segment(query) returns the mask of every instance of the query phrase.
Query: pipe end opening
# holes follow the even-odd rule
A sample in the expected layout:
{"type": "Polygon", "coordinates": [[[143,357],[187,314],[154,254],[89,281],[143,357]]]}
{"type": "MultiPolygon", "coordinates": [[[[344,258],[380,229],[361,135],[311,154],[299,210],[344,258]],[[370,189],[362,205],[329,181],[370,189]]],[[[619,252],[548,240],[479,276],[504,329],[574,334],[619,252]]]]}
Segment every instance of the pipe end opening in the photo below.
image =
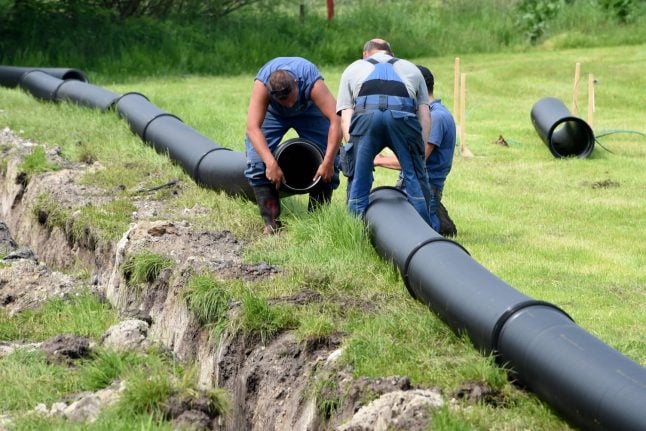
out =
{"type": "Polygon", "coordinates": [[[594,148],[595,138],[592,130],[588,124],[580,118],[570,117],[561,120],[554,125],[549,137],[549,148],[553,155],[558,158],[571,157],[585,158],[591,154],[594,148]]]}
{"type": "Polygon", "coordinates": [[[297,194],[309,192],[317,185],[320,180],[313,180],[318,169],[323,160],[323,157],[319,149],[313,144],[307,141],[300,139],[291,139],[279,145],[275,151],[274,155],[285,176],[285,182],[281,188],[284,191],[297,194]]]}

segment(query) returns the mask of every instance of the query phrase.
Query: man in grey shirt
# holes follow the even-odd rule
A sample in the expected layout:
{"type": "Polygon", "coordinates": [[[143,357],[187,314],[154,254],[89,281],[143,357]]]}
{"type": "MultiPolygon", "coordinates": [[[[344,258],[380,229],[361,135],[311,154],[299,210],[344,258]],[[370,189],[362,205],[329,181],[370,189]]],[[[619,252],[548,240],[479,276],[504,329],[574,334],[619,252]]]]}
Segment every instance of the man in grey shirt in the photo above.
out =
{"type": "Polygon", "coordinates": [[[429,112],[430,101],[424,78],[416,65],[406,60],[395,58],[388,42],[382,39],[372,39],[364,44],[363,59],[354,62],[346,68],[341,77],[336,109],[341,118],[343,136],[347,143],[342,150],[342,168],[348,179],[348,208],[352,213],[364,217],[373,181],[374,158],[383,148],[388,147],[394,152],[400,162],[403,175],[407,185],[406,192],[409,201],[425,221],[430,224],[428,205],[430,198],[430,189],[425,167],[425,141],[430,131],[431,119],[429,112]]]}

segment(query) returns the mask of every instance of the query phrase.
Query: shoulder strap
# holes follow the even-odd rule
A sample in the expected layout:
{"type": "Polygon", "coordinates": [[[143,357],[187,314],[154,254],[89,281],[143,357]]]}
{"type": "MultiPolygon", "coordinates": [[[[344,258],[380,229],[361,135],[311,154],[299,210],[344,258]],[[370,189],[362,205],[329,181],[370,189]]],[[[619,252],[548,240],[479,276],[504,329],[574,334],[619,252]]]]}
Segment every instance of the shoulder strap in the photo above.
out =
{"type": "MultiPolygon", "coordinates": [[[[379,64],[379,62],[373,58],[369,58],[365,60],[375,65],[379,64]]],[[[392,57],[388,62],[388,63],[393,64],[399,60],[398,58],[392,57]]]]}

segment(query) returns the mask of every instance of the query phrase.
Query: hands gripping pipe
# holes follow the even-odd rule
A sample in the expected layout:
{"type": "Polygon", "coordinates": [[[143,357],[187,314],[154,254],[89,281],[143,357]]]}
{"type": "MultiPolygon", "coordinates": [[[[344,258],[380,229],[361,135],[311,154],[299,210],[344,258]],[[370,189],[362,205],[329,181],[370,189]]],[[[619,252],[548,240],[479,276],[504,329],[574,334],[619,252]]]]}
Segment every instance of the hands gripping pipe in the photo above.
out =
{"type": "MultiPolygon", "coordinates": [[[[605,344],[576,325],[564,311],[549,303],[532,299],[502,281],[473,259],[459,243],[440,236],[423,221],[398,188],[382,187],[372,191],[365,219],[375,248],[383,258],[394,263],[401,272],[409,293],[439,315],[455,332],[467,334],[476,348],[485,354],[494,354],[500,364],[506,367],[512,375],[558,411],[572,424],[586,430],[646,430],[646,369],[605,344]]],[[[146,97],[137,93],[128,93],[108,105],[116,105],[120,114],[143,140],[181,165],[196,182],[231,194],[248,193],[242,154],[221,148],[185,125],[176,116],[164,112],[150,103],[146,97]]],[[[35,73],[20,85],[39,99],[58,101],[63,83],[57,78],[35,73]]],[[[86,87],[75,84],[63,99],[102,109],[113,96],[99,87],[86,87]]],[[[0,65],[0,85],[8,86],[1,81],[6,68],[0,65]]],[[[294,186],[294,192],[306,192],[308,187],[294,186]]],[[[297,151],[309,151],[307,146],[294,145],[297,151]]],[[[289,157],[285,160],[297,160],[301,157],[289,157]]]]}

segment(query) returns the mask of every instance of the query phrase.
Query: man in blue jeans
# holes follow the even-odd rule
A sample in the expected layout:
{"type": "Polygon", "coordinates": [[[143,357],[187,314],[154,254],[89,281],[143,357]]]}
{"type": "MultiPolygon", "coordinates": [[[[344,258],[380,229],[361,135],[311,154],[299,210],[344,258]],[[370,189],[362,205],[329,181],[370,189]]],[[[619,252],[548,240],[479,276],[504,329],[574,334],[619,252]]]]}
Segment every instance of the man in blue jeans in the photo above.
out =
{"type": "Polygon", "coordinates": [[[348,208],[352,213],[364,217],[374,178],[372,174],[375,156],[387,146],[396,154],[401,164],[402,172],[408,186],[406,192],[409,201],[425,221],[430,224],[428,209],[430,191],[424,165],[424,136],[428,136],[431,125],[428,91],[418,67],[406,60],[395,58],[388,42],[382,39],[371,39],[363,46],[363,59],[355,61],[347,67],[341,76],[336,108],[341,117],[341,127],[347,143],[343,148],[342,167],[348,179],[348,208]]]}
{"type": "MultiPolygon", "coordinates": [[[[432,125],[427,144],[427,153],[431,152],[426,159],[426,166],[431,192],[431,198],[429,208],[432,229],[445,236],[455,236],[457,231],[453,222],[441,202],[443,190],[447,177],[451,169],[456,141],[456,127],[454,119],[450,112],[442,105],[441,100],[434,98],[434,76],[428,68],[418,65],[425,80],[431,102],[430,107],[430,113],[432,117],[432,125]]],[[[374,161],[375,165],[392,169],[400,169],[400,165],[396,157],[377,155],[374,161]]],[[[407,187],[400,174],[400,186],[407,187]]]]}
{"type": "Polygon", "coordinates": [[[412,62],[395,58],[388,42],[382,39],[372,39],[364,44],[363,59],[354,62],[346,68],[341,77],[336,110],[341,116],[341,122],[344,138],[347,142],[342,152],[342,168],[348,179],[348,208],[351,213],[364,217],[373,181],[374,158],[383,148],[388,147],[395,153],[401,164],[402,172],[407,184],[406,191],[409,201],[425,221],[430,224],[428,206],[430,191],[424,163],[425,159],[424,137],[428,136],[431,124],[429,109],[430,102],[425,82],[419,69],[412,62]]]}
{"type": "Polygon", "coordinates": [[[339,181],[337,157],[341,136],[340,120],[335,111],[335,99],[324,82],[321,74],[317,67],[306,59],[298,57],[279,57],[271,60],[262,67],[255,78],[248,110],[246,130],[246,150],[247,164],[245,175],[253,190],[265,225],[264,233],[276,233],[281,226],[279,218],[281,210],[279,195],[279,189],[284,180],[284,175],[273,154],[282,139],[289,129],[294,129],[300,137],[316,145],[324,156],[315,176],[321,180],[309,196],[308,209],[312,210],[322,204],[329,203],[332,196],[332,191],[338,187],[339,181]]]}

